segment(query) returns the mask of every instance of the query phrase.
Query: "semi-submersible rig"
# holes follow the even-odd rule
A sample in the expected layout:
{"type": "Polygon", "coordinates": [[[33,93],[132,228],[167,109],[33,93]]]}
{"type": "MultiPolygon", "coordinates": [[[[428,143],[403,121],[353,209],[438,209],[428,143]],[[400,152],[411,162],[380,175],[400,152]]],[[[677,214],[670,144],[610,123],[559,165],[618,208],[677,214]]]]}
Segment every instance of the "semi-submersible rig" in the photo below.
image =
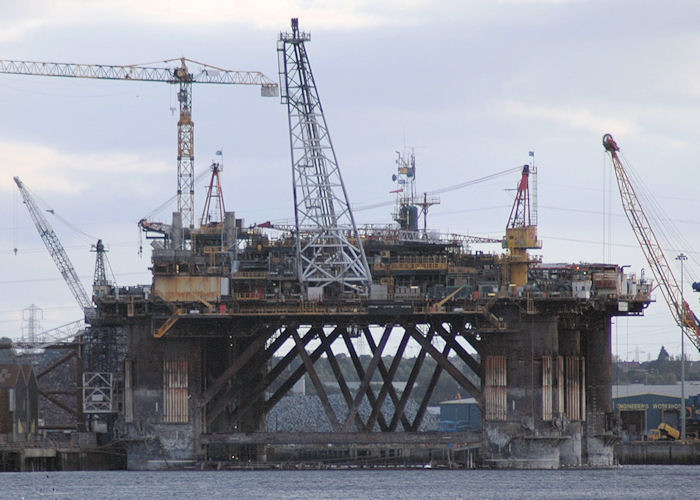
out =
{"type": "MultiPolygon", "coordinates": [[[[418,223],[434,200],[414,195],[414,157],[399,157],[397,177],[404,190],[398,197],[393,227],[363,227],[356,225],[328,131],[304,44],[311,39],[293,19],[290,33],[280,33],[278,51],[282,102],[288,109],[296,223],[286,228],[267,223],[249,226],[224,206],[218,164],[214,163],[201,225],[194,227],[193,203],[180,203],[169,224],[144,220],[138,223],[152,241],[152,284],[117,288],[102,279],[95,289],[82,344],[83,371],[99,375],[96,393],[85,392],[83,425],[89,430],[101,430],[126,447],[129,469],[206,460],[265,460],[269,444],[350,445],[361,443],[428,444],[446,439],[467,440],[472,437],[417,432],[440,374],[446,373],[481,407],[482,431],[476,438],[482,465],[494,467],[544,468],[611,465],[617,435],[611,395],[611,317],[641,314],[650,301],[650,284],[612,264],[544,264],[527,250],[541,248],[529,192],[534,165],[524,165],[502,244],[506,251],[503,255],[470,251],[470,245],[494,241],[459,235],[434,235],[418,223]],[[335,433],[266,433],[265,415],[305,375],[312,383],[335,433]],[[322,356],[328,360],[348,410],[344,415],[336,415],[314,365],[322,356]],[[341,351],[350,355],[360,383],[354,391],[341,373],[336,356],[341,351]],[[428,355],[437,363],[423,395],[412,392],[428,355]],[[393,384],[400,359],[414,364],[402,392],[393,384]],[[370,364],[362,364],[355,345],[361,339],[371,350],[370,364]],[[405,410],[410,397],[417,399],[418,411],[410,418],[405,410]],[[419,346],[416,358],[403,358],[408,344],[419,346]],[[364,399],[372,409],[368,417],[357,412],[364,399]],[[111,404],[97,411],[94,403],[111,397],[111,404]],[[370,383],[378,373],[382,382],[379,389],[370,383]],[[388,367],[381,356],[394,355],[388,367]],[[393,413],[382,411],[388,399],[393,413]]],[[[186,108],[178,125],[180,143],[187,145],[190,75],[179,73],[186,108]]],[[[179,170],[178,194],[188,195],[181,179],[191,179],[191,166],[179,170]]]]}

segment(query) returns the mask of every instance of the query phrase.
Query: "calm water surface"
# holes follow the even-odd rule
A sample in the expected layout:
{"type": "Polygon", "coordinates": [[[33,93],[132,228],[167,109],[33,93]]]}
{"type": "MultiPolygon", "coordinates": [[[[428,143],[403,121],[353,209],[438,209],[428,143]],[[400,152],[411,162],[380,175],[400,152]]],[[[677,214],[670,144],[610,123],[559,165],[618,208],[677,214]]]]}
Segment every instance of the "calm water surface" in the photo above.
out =
{"type": "Polygon", "coordinates": [[[523,471],[467,470],[459,471],[431,470],[267,471],[94,472],[0,473],[0,498],[113,499],[129,498],[150,499],[259,499],[263,498],[280,499],[459,499],[466,498],[483,499],[560,498],[564,499],[617,498],[650,499],[679,498],[700,498],[700,466],[629,466],[608,470],[523,471]]]}

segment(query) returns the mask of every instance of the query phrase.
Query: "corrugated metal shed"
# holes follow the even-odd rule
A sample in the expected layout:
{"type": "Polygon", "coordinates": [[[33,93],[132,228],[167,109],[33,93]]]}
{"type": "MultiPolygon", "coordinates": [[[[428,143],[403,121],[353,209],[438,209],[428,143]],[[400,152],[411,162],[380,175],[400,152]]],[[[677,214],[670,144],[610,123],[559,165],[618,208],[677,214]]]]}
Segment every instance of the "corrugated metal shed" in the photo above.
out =
{"type": "Polygon", "coordinates": [[[481,429],[481,412],[474,398],[445,401],[440,403],[440,429],[443,431],[461,431],[472,430],[477,431],[481,429]]]}
{"type": "Polygon", "coordinates": [[[649,430],[658,428],[660,422],[665,422],[679,429],[680,401],[679,397],[649,393],[645,393],[613,398],[613,408],[619,415],[622,429],[627,440],[642,440],[649,430]]]}

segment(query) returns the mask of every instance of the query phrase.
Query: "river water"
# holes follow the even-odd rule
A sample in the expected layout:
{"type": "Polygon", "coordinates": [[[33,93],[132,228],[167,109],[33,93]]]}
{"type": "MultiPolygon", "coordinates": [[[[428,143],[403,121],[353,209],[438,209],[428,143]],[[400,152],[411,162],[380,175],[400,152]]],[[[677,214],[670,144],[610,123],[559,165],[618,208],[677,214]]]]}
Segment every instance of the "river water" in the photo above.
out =
{"type": "Polygon", "coordinates": [[[334,499],[486,499],[594,499],[629,498],[635,499],[700,498],[700,466],[626,466],[621,468],[601,470],[525,471],[466,470],[349,470],[299,471],[232,471],[130,472],[126,471],[82,472],[0,473],[0,498],[105,499],[137,498],[142,499],[334,499]]]}

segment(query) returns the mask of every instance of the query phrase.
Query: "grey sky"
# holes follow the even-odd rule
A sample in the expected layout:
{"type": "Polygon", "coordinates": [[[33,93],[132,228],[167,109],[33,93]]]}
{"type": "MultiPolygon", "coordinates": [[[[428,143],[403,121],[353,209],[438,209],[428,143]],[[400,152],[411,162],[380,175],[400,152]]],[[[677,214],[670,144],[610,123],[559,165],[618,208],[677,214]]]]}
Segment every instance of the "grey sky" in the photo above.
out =
{"type": "MultiPolygon", "coordinates": [[[[624,217],[611,168],[603,153],[601,135],[612,132],[632,166],[688,242],[667,252],[671,260],[681,250],[688,255],[685,293],[696,312],[700,306],[689,285],[698,270],[697,197],[700,117],[699,6],[696,2],[584,1],[222,1],[90,1],[14,2],[0,0],[0,58],[114,64],[148,63],[183,56],[230,69],[258,70],[277,80],[276,40],[280,30],[288,30],[290,16],[299,16],[302,29],[312,32],[309,54],[349,195],[356,206],[388,200],[396,150],[414,146],[418,164],[418,189],[430,191],[523,164],[534,149],[539,170],[540,231],[545,262],[608,261],[630,265],[636,272],[647,266],[624,217]]],[[[49,328],[81,316],[20,203],[11,176],[18,175],[65,220],[111,245],[110,260],[120,285],[148,283],[149,254],[139,260],[136,222],[176,193],[176,91],[167,84],[95,81],[0,75],[0,147],[4,155],[0,167],[0,336],[19,336],[21,310],[33,302],[44,309],[43,326],[49,328]]],[[[196,171],[204,171],[219,148],[224,150],[223,183],[227,206],[250,222],[292,219],[291,180],[286,114],[278,99],[263,99],[256,88],[194,85],[196,171]]],[[[517,175],[442,195],[442,204],[433,208],[429,223],[435,230],[501,237],[509,211],[517,175]]],[[[622,356],[655,357],[662,343],[670,353],[679,353],[679,335],[659,292],[645,319],[620,320],[614,336],[614,349],[622,356]]],[[[88,252],[91,240],[50,217],[86,286],[91,282],[95,255],[88,252]]],[[[391,206],[357,213],[358,222],[390,222],[391,206]]],[[[197,187],[197,211],[201,210],[204,180],[197,187]]]]}

